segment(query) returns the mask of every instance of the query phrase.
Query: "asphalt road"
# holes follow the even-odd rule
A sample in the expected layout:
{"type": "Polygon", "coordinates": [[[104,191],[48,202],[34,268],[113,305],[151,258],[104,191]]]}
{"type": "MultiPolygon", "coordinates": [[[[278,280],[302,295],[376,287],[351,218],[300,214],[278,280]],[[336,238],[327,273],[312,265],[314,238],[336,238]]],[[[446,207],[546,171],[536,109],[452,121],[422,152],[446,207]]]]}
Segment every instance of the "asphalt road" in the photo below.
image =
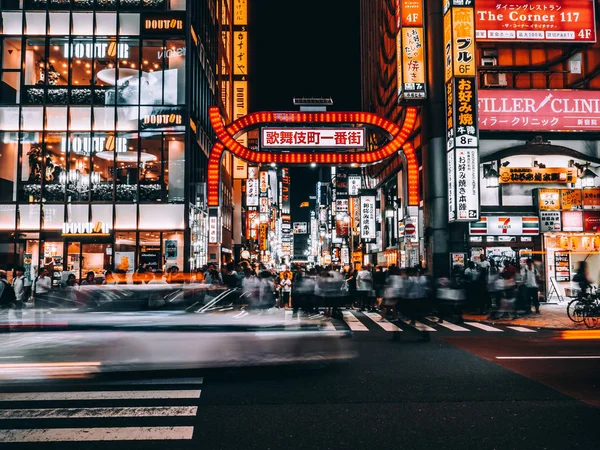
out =
{"type": "Polygon", "coordinates": [[[496,359],[500,357],[585,357],[600,356],[600,340],[557,340],[558,333],[543,332],[531,333],[432,333],[427,343],[416,330],[397,333],[373,330],[369,333],[354,333],[360,358],[350,363],[325,368],[210,371],[197,374],[170,374],[168,379],[139,379],[0,387],[0,442],[2,449],[212,449],[358,449],[362,448],[535,449],[595,448],[598,444],[597,428],[600,416],[598,388],[599,359],[496,359]],[[43,443],[7,443],[18,439],[38,440],[43,443]],[[140,440],[154,435],[164,440],[140,440]],[[67,442],[83,438],[87,442],[67,442]]]}

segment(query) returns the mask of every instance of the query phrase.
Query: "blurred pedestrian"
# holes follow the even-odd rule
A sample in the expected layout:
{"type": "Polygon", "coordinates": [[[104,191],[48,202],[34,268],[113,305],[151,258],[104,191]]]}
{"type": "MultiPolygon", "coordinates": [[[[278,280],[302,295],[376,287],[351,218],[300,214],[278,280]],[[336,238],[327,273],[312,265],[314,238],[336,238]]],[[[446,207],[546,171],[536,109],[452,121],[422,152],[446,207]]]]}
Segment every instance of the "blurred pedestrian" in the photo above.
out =
{"type": "Polygon", "coordinates": [[[281,278],[279,282],[280,292],[280,307],[285,308],[289,306],[290,298],[292,290],[292,274],[288,271],[284,271],[281,278]]]}
{"type": "Polygon", "coordinates": [[[578,293],[578,297],[580,300],[587,296],[589,290],[592,284],[589,275],[588,266],[586,261],[580,261],[576,274],[573,278],[573,282],[577,284],[579,289],[578,293]]]}
{"type": "Polygon", "coordinates": [[[272,279],[272,275],[268,270],[263,270],[259,275],[259,290],[260,294],[259,307],[262,309],[268,309],[272,308],[275,304],[275,286],[272,279]]]}
{"type": "Polygon", "coordinates": [[[164,274],[162,270],[155,270],[153,273],[153,279],[146,284],[150,285],[163,284],[161,285],[169,284],[164,278],[164,274]]]}
{"type": "Polygon", "coordinates": [[[371,305],[371,312],[375,311],[375,306],[380,304],[382,300],[383,295],[383,291],[385,287],[386,282],[387,274],[381,266],[377,265],[373,274],[374,301],[371,305]]]}
{"type": "Polygon", "coordinates": [[[521,272],[521,277],[525,290],[525,296],[524,300],[525,314],[531,314],[531,307],[534,306],[536,314],[540,314],[539,291],[539,273],[532,259],[528,258],[521,272]]]}
{"type": "Polygon", "coordinates": [[[370,307],[371,303],[371,298],[373,291],[373,278],[369,266],[365,264],[359,272],[356,277],[357,287],[357,295],[360,311],[364,311],[370,307]]]}
{"type": "Polygon", "coordinates": [[[101,283],[104,285],[116,285],[118,281],[116,277],[113,275],[112,271],[108,270],[105,273],[103,282],[101,283]]]}
{"type": "Polygon", "coordinates": [[[27,300],[26,293],[27,290],[25,284],[25,275],[24,277],[25,270],[23,266],[17,266],[15,269],[13,279],[11,283],[15,293],[15,315],[19,322],[22,318],[22,312],[24,305],[27,300]]]}
{"type": "Polygon", "coordinates": [[[396,266],[392,266],[389,271],[386,282],[385,288],[382,295],[382,299],[380,313],[382,319],[386,319],[387,316],[391,311],[393,314],[392,320],[397,320],[398,316],[398,310],[397,305],[401,292],[404,281],[401,276],[400,271],[396,266]]]}
{"type": "Polygon", "coordinates": [[[92,285],[96,284],[95,279],[95,274],[93,271],[89,271],[86,275],[86,276],[84,280],[82,280],[81,284],[82,286],[87,285],[92,285]]]}

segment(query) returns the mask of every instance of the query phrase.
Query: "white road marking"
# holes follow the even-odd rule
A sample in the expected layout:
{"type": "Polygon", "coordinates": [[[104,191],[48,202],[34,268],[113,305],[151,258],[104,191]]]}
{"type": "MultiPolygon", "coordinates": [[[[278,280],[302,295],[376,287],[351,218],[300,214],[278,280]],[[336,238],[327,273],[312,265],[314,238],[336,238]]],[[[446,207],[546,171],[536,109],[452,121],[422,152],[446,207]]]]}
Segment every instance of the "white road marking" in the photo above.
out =
{"type": "Polygon", "coordinates": [[[580,356],[507,356],[501,357],[503,356],[497,356],[496,359],[503,360],[553,360],[584,359],[582,360],[591,359],[600,359],[600,355],[582,355],[580,356]]]}
{"type": "Polygon", "coordinates": [[[349,311],[343,311],[343,318],[347,325],[349,326],[352,331],[369,331],[367,327],[355,316],[349,311]]]}
{"type": "Polygon", "coordinates": [[[30,429],[0,429],[0,438],[2,442],[7,443],[30,442],[55,442],[98,441],[118,441],[153,440],[187,440],[192,439],[193,431],[193,427],[189,426],[183,427],[131,427],[83,428],[30,429]]]}
{"type": "Polygon", "coordinates": [[[127,399],[159,399],[176,398],[180,399],[185,398],[199,398],[201,390],[148,390],[146,391],[94,391],[72,392],[35,392],[13,393],[0,393],[0,401],[48,401],[71,400],[104,400],[127,399]]]}
{"type": "Polygon", "coordinates": [[[323,330],[330,331],[336,331],[336,329],[332,322],[328,320],[323,320],[321,326],[323,330]]]}
{"type": "Polygon", "coordinates": [[[490,332],[503,332],[503,330],[484,324],[483,324],[476,322],[465,322],[465,324],[490,332]]]}
{"type": "Polygon", "coordinates": [[[410,326],[414,326],[417,330],[422,331],[433,332],[437,331],[437,330],[429,326],[418,321],[415,321],[414,325],[411,325],[411,321],[402,319],[403,322],[410,326]]]}
{"type": "Polygon", "coordinates": [[[144,379],[115,380],[111,381],[103,381],[91,383],[94,386],[114,386],[123,385],[121,386],[130,385],[164,385],[203,384],[203,377],[188,377],[186,378],[166,378],[144,379]]]}
{"type": "Polygon", "coordinates": [[[464,332],[470,332],[471,330],[449,322],[448,321],[440,322],[438,318],[433,316],[429,317],[427,317],[427,319],[437,324],[438,325],[451,330],[453,331],[464,332]]]}
{"type": "Polygon", "coordinates": [[[507,328],[520,332],[529,333],[536,333],[536,331],[525,327],[515,326],[508,326],[507,328]]]}
{"type": "Polygon", "coordinates": [[[376,323],[382,328],[386,331],[390,332],[399,331],[403,331],[399,327],[385,319],[382,318],[379,314],[371,312],[364,312],[363,314],[368,317],[376,323]]]}
{"type": "Polygon", "coordinates": [[[82,418],[100,418],[123,417],[162,417],[185,416],[195,416],[197,412],[197,406],[180,406],[172,407],[161,406],[157,407],[121,407],[99,408],[52,408],[30,409],[0,409],[0,419],[42,419],[57,418],[61,419],[82,418]]]}

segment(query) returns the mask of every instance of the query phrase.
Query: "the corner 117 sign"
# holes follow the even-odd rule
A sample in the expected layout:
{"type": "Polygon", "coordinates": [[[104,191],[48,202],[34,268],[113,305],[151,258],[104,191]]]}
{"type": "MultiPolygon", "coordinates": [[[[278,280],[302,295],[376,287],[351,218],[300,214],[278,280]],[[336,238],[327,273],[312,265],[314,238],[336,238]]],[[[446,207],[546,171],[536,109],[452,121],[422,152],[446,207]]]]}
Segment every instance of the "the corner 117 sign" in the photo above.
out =
{"type": "Polygon", "coordinates": [[[476,0],[476,37],[478,41],[537,41],[560,42],[596,42],[595,13],[595,0],[476,0]]]}

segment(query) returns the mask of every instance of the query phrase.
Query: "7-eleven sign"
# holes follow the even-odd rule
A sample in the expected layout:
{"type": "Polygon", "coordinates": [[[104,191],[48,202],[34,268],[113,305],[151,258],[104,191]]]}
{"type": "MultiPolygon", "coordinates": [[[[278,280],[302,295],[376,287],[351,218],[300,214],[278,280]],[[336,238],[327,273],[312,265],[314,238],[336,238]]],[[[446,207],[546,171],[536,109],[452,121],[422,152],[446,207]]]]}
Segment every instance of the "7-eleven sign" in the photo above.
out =
{"type": "Polygon", "coordinates": [[[480,221],[470,224],[470,235],[512,236],[527,235],[535,235],[539,234],[539,217],[505,216],[484,216],[480,221]]]}

